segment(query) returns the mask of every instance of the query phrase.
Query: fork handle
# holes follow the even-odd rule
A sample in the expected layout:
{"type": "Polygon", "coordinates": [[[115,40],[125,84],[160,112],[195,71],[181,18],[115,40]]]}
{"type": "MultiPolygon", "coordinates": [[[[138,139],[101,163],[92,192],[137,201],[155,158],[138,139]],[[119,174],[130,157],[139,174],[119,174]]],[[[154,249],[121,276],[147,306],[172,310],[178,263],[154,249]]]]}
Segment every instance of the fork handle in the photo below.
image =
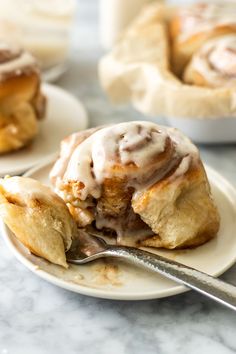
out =
{"type": "Polygon", "coordinates": [[[148,269],[163,275],[168,278],[199,292],[204,295],[236,311],[236,286],[234,286],[207,274],[190,267],[177,262],[149,252],[130,247],[115,246],[111,246],[104,252],[109,256],[121,258],[125,258],[129,262],[148,269]]]}

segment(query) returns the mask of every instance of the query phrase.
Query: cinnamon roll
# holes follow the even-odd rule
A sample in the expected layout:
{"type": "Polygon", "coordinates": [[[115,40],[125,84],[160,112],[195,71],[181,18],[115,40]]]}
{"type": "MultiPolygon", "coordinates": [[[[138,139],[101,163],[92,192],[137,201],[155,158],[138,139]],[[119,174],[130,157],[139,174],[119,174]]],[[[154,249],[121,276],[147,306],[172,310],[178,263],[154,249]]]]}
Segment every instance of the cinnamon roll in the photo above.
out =
{"type": "Polygon", "coordinates": [[[173,44],[173,62],[174,70],[178,75],[182,73],[185,66],[188,62],[193,54],[209,39],[217,37],[221,35],[236,33],[236,4],[227,1],[220,3],[200,3],[191,5],[187,7],[183,7],[178,9],[170,24],[170,28],[173,44]]]}
{"type": "Polygon", "coordinates": [[[40,75],[37,64],[33,56],[29,53],[15,46],[0,41],[0,153],[4,153],[19,149],[29,143],[36,135],[38,131],[38,120],[44,116],[45,110],[45,98],[40,89],[40,75]]]}
{"type": "Polygon", "coordinates": [[[219,87],[229,87],[236,88],[236,34],[224,36],[211,40],[207,41],[193,57],[186,69],[184,73],[184,81],[187,83],[201,86],[205,86],[214,88],[219,87]]]}
{"type": "Polygon", "coordinates": [[[219,227],[219,215],[212,199],[209,184],[197,149],[185,136],[175,129],[161,126],[148,122],[130,122],[98,128],[75,134],[66,139],[62,144],[61,153],[50,174],[51,181],[57,193],[63,198],[79,227],[87,228],[92,227],[109,230],[118,244],[163,247],[170,249],[200,245],[215,236],[219,227]]]}
{"type": "Polygon", "coordinates": [[[76,225],[67,208],[63,200],[48,187],[33,179],[21,177],[8,177],[10,178],[0,179],[0,215],[3,220],[21,242],[34,254],[44,258],[53,263],[67,267],[65,252],[70,248],[72,242],[72,238],[76,236],[77,229],[76,225]]]}

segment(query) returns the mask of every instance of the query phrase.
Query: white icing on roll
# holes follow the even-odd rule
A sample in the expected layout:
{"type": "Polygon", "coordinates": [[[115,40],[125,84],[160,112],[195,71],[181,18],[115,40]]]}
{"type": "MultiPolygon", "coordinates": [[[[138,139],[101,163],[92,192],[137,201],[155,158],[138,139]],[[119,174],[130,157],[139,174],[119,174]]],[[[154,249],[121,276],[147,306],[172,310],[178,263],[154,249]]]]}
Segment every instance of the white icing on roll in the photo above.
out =
{"type": "Polygon", "coordinates": [[[57,176],[63,176],[65,172],[71,156],[78,144],[79,138],[77,133],[74,133],[68,138],[61,143],[61,158],[58,160],[56,162],[53,169],[54,174],[51,177],[53,181],[55,180],[57,176]]]}
{"type": "MultiPolygon", "coordinates": [[[[84,186],[79,192],[78,198],[84,200],[90,195],[95,198],[99,198],[101,194],[101,186],[105,178],[122,177],[127,176],[128,184],[138,190],[156,182],[163,177],[175,166],[179,165],[178,175],[186,172],[194,157],[198,156],[197,148],[183,135],[175,129],[166,127],[159,126],[150,122],[141,122],[137,121],[108,126],[96,131],[75,148],[69,160],[64,158],[63,153],[51,173],[51,177],[60,195],[61,183],[65,185],[71,181],[81,182],[84,186]],[[181,163],[182,159],[188,155],[192,158],[185,159],[183,165],[181,163]],[[65,169],[65,161],[68,163],[65,169]],[[165,156],[161,157],[164,152],[165,156]]],[[[68,149],[71,153],[71,144],[68,149]]]]}
{"type": "Polygon", "coordinates": [[[7,44],[4,42],[0,42],[0,81],[10,76],[16,76],[33,71],[37,71],[37,63],[34,57],[28,52],[22,50],[19,47],[7,44]]]}
{"type": "Polygon", "coordinates": [[[58,177],[62,179],[65,173],[70,159],[74,151],[79,144],[88,137],[94,132],[101,128],[92,128],[83,132],[83,135],[81,132],[77,133],[74,133],[69,136],[61,142],[61,146],[60,157],[56,162],[53,168],[53,172],[50,174],[52,182],[54,183],[58,177]]]}
{"type": "Polygon", "coordinates": [[[191,68],[196,71],[203,76],[210,86],[214,87],[218,87],[225,86],[232,87],[232,86],[236,87],[236,34],[234,35],[229,35],[220,37],[209,41],[205,43],[198,53],[196,53],[192,60],[191,64],[191,68]]]}
{"type": "Polygon", "coordinates": [[[195,4],[191,6],[187,7],[181,9],[179,13],[181,21],[181,29],[180,40],[184,40],[193,35],[200,32],[209,31],[217,27],[226,26],[235,27],[236,31],[236,5],[232,3],[221,3],[203,3],[195,4]]]}
{"type": "Polygon", "coordinates": [[[212,66],[217,70],[230,76],[231,75],[236,77],[236,35],[234,36],[229,36],[223,37],[219,40],[213,43],[212,50],[209,54],[209,61],[212,66]]]}

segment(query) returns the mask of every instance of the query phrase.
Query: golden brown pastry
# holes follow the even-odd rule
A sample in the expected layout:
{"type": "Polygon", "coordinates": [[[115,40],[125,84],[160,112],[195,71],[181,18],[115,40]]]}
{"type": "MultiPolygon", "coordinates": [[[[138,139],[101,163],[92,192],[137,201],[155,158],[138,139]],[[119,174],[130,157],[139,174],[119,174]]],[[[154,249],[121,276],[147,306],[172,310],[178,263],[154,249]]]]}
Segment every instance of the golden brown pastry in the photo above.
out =
{"type": "Polygon", "coordinates": [[[236,89],[236,34],[234,35],[228,35],[220,37],[207,41],[194,55],[184,73],[184,81],[190,84],[215,88],[218,87],[231,87],[236,89]]]}
{"type": "Polygon", "coordinates": [[[80,227],[96,226],[97,229],[113,230],[118,244],[129,245],[138,245],[169,248],[169,249],[200,245],[215,236],[219,227],[219,216],[211,196],[209,184],[197,149],[185,136],[175,129],[159,126],[153,123],[140,121],[124,123],[103,127],[95,131],[90,130],[73,135],[63,143],[60,157],[51,171],[50,176],[56,192],[63,198],[80,227]]]}
{"type": "Polygon", "coordinates": [[[4,153],[19,149],[28,144],[36,135],[38,131],[38,120],[44,116],[45,110],[45,98],[40,90],[40,74],[35,60],[31,54],[19,48],[0,41],[0,153],[4,153]]]}
{"type": "Polygon", "coordinates": [[[44,258],[53,263],[67,267],[65,252],[70,248],[72,242],[72,238],[76,236],[76,225],[67,208],[63,200],[48,187],[33,179],[22,177],[9,177],[0,180],[0,215],[3,220],[19,240],[34,254],[44,258]]]}
{"type": "Polygon", "coordinates": [[[199,3],[179,8],[176,12],[176,14],[171,21],[170,28],[173,44],[173,64],[175,72],[179,75],[182,74],[184,68],[192,56],[208,39],[218,37],[218,36],[232,33],[236,33],[236,4],[231,2],[224,2],[220,3],[199,3]]]}

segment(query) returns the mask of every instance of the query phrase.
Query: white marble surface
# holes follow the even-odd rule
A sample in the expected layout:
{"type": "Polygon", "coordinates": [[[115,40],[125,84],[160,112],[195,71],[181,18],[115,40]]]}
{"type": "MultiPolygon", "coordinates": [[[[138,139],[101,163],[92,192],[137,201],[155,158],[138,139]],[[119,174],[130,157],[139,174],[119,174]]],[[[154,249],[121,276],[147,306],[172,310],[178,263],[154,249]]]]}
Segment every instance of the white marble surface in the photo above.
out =
{"type": "MultiPolygon", "coordinates": [[[[0,354],[79,354],[141,354],[146,353],[171,354],[175,353],[188,354],[202,353],[229,354],[236,352],[236,317],[235,313],[218,305],[198,294],[191,292],[173,297],[158,300],[138,302],[119,302],[95,299],[72,293],[49,284],[38,278],[19,263],[9,251],[0,238],[0,354]]],[[[84,0],[79,2],[78,26],[74,42],[75,48],[71,60],[69,72],[60,79],[59,84],[75,94],[83,100],[89,112],[91,125],[99,124],[111,121],[121,121],[141,118],[141,116],[129,107],[114,107],[108,102],[99,87],[96,77],[96,61],[102,53],[99,47],[97,27],[96,0],[84,0]]],[[[236,186],[236,145],[224,146],[201,147],[202,156],[205,161],[219,171],[236,186]]],[[[236,285],[236,265],[222,277],[236,285]]]]}

